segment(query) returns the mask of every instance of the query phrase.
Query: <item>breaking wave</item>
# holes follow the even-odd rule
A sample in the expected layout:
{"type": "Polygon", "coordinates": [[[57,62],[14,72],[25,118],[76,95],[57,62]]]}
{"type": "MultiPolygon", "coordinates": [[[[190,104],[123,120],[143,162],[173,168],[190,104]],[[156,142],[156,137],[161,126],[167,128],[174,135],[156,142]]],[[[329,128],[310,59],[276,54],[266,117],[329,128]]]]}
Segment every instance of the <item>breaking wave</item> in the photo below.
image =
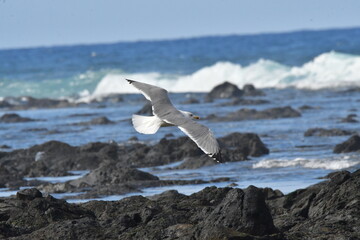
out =
{"type": "Polygon", "coordinates": [[[266,159],[252,165],[253,168],[274,168],[295,167],[299,167],[315,169],[315,168],[331,170],[337,170],[349,168],[360,164],[360,160],[354,160],[350,159],[350,156],[344,156],[337,159],[325,158],[327,159],[313,159],[297,158],[290,160],[266,159]]]}
{"type": "Polygon", "coordinates": [[[271,87],[280,88],[293,87],[297,88],[314,89],[343,87],[354,86],[360,86],[360,56],[353,55],[335,52],[328,52],[318,56],[311,61],[301,66],[288,66],[269,60],[261,59],[254,63],[247,66],[243,66],[229,62],[219,62],[211,66],[202,68],[190,75],[165,75],[156,72],[152,73],[122,74],[107,74],[99,83],[92,94],[97,95],[101,95],[113,93],[129,93],[138,92],[133,87],[128,85],[123,79],[126,78],[137,80],[156,85],[161,86],[173,92],[204,92],[209,91],[215,86],[225,81],[231,82],[240,87],[249,83],[253,84],[258,88],[267,88],[271,87]]]}

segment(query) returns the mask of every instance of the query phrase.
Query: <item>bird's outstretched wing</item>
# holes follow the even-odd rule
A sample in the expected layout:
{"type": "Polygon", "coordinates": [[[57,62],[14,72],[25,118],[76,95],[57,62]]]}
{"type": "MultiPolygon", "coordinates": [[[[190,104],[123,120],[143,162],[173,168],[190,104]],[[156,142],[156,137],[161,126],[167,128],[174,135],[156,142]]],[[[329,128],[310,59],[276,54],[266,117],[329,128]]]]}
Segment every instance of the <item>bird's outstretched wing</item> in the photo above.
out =
{"type": "Polygon", "coordinates": [[[189,118],[184,116],[179,110],[174,107],[169,98],[167,90],[159,87],[144,83],[138,82],[133,80],[125,79],[141,92],[152,104],[153,114],[164,121],[168,123],[176,126],[187,135],[196,143],[198,147],[208,155],[216,160],[216,161],[221,162],[222,160],[219,146],[217,141],[210,129],[202,125],[197,123],[189,118]]]}
{"type": "Polygon", "coordinates": [[[178,128],[191,138],[203,152],[204,152],[209,156],[218,162],[222,162],[222,158],[220,148],[218,143],[215,137],[210,129],[205,126],[198,123],[192,120],[191,120],[183,124],[178,126],[178,128]]]}
{"type": "Polygon", "coordinates": [[[147,99],[151,101],[152,106],[153,114],[164,121],[170,124],[177,126],[184,123],[189,120],[189,119],[184,116],[181,112],[174,107],[169,98],[167,90],[159,87],[144,83],[138,82],[133,80],[125,79],[141,92],[147,99]]]}

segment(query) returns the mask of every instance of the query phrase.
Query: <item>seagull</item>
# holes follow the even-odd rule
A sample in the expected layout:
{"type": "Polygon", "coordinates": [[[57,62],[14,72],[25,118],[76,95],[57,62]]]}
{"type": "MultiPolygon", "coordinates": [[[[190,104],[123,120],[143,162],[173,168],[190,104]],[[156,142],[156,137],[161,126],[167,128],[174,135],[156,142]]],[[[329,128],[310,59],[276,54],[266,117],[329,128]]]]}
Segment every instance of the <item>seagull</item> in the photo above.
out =
{"type": "Polygon", "coordinates": [[[190,112],[179,110],[173,106],[168,96],[167,90],[156,86],[128,79],[125,79],[136,88],[151,102],[152,106],[153,116],[142,116],[134,114],[132,117],[132,122],[136,131],[143,134],[155,134],[160,127],[176,126],[190,138],[194,141],[201,150],[216,161],[220,163],[222,159],[220,148],[218,143],[212,131],[207,127],[194,121],[194,119],[200,119],[199,117],[190,112]]]}

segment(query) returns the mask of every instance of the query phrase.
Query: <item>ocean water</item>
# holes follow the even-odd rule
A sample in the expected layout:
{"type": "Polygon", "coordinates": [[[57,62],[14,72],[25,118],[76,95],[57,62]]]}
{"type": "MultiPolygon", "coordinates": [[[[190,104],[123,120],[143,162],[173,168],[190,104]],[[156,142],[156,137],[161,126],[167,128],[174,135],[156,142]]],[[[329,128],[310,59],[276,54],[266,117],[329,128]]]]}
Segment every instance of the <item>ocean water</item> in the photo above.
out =
{"type": "MultiPolygon", "coordinates": [[[[359,153],[333,154],[332,150],[335,145],[346,140],[350,136],[326,137],[303,137],[307,129],[316,127],[337,128],[359,132],[359,123],[344,123],[340,120],[350,114],[359,114],[360,91],[348,91],[347,89],[360,87],[360,28],[340,30],[309,31],[275,34],[264,34],[241,36],[220,36],[160,41],[146,41],[91,45],[6,50],[0,50],[0,99],[9,96],[31,96],[41,98],[65,98],[78,102],[88,102],[97,97],[113,93],[124,93],[124,102],[82,105],[76,108],[44,109],[13,111],[0,108],[0,115],[11,112],[42,121],[12,124],[0,122],[0,145],[9,145],[11,149],[2,151],[25,148],[51,140],[57,140],[76,145],[97,141],[115,141],[122,144],[135,135],[141,141],[152,145],[169,133],[183,137],[183,132],[168,128],[161,129],[156,135],[141,135],[134,130],[129,121],[131,115],[142,107],[146,99],[123,79],[128,78],[164,87],[171,92],[170,97],[178,108],[190,111],[204,117],[214,113],[221,115],[243,108],[251,108],[259,110],[287,105],[297,109],[308,104],[312,109],[301,111],[303,117],[297,118],[213,123],[202,119],[201,123],[210,127],[216,136],[221,137],[233,132],[250,132],[257,133],[270,150],[270,154],[243,162],[228,163],[194,170],[169,170],[165,167],[142,169],[158,176],[162,179],[200,179],[209,180],[220,177],[231,177],[231,182],[210,184],[222,187],[234,182],[241,188],[250,185],[279,189],[286,193],[319,182],[319,178],[333,171],[344,169],[352,171],[360,167],[359,153]],[[250,82],[267,94],[254,99],[267,99],[270,103],[259,105],[218,107],[226,99],[207,104],[204,100],[206,92],[226,80],[241,87],[250,82]],[[75,124],[105,115],[117,124],[81,126],[75,124]],[[184,100],[191,97],[199,99],[200,104],[183,104],[184,100]]],[[[170,188],[188,194],[201,189],[208,185],[174,186],[170,188]]],[[[144,189],[142,194],[149,195],[170,189],[168,187],[144,189]]],[[[51,182],[66,181],[68,178],[43,178],[51,182]]],[[[106,196],[105,200],[119,199],[125,196],[106,196]]],[[[9,189],[0,190],[0,196],[9,194],[9,189]]]]}

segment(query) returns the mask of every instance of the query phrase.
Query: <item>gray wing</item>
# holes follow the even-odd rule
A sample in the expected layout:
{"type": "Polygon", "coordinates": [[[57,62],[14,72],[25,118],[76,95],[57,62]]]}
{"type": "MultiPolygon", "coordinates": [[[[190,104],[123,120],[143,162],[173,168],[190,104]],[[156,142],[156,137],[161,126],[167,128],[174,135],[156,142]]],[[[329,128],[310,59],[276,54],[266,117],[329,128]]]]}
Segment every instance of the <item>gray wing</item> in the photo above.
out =
{"type": "Polygon", "coordinates": [[[220,148],[218,143],[215,137],[211,131],[210,129],[203,125],[197,123],[194,121],[190,120],[183,124],[178,126],[181,131],[182,131],[192,139],[197,145],[201,150],[214,159],[219,162],[222,162],[222,158],[220,148]]]}
{"type": "Polygon", "coordinates": [[[173,105],[169,99],[167,90],[159,87],[144,83],[138,82],[133,80],[125,79],[141,92],[147,99],[151,101],[152,105],[153,113],[155,115],[166,122],[177,126],[185,123],[188,119],[184,117],[182,113],[177,110],[173,105]]]}
{"type": "Polygon", "coordinates": [[[147,99],[151,101],[154,115],[166,122],[176,126],[187,135],[196,143],[199,148],[211,157],[220,162],[222,161],[220,149],[217,141],[210,129],[186,117],[179,111],[175,108],[168,97],[168,93],[165,89],[155,86],[127,79],[126,80],[139,90],[147,99]]]}

